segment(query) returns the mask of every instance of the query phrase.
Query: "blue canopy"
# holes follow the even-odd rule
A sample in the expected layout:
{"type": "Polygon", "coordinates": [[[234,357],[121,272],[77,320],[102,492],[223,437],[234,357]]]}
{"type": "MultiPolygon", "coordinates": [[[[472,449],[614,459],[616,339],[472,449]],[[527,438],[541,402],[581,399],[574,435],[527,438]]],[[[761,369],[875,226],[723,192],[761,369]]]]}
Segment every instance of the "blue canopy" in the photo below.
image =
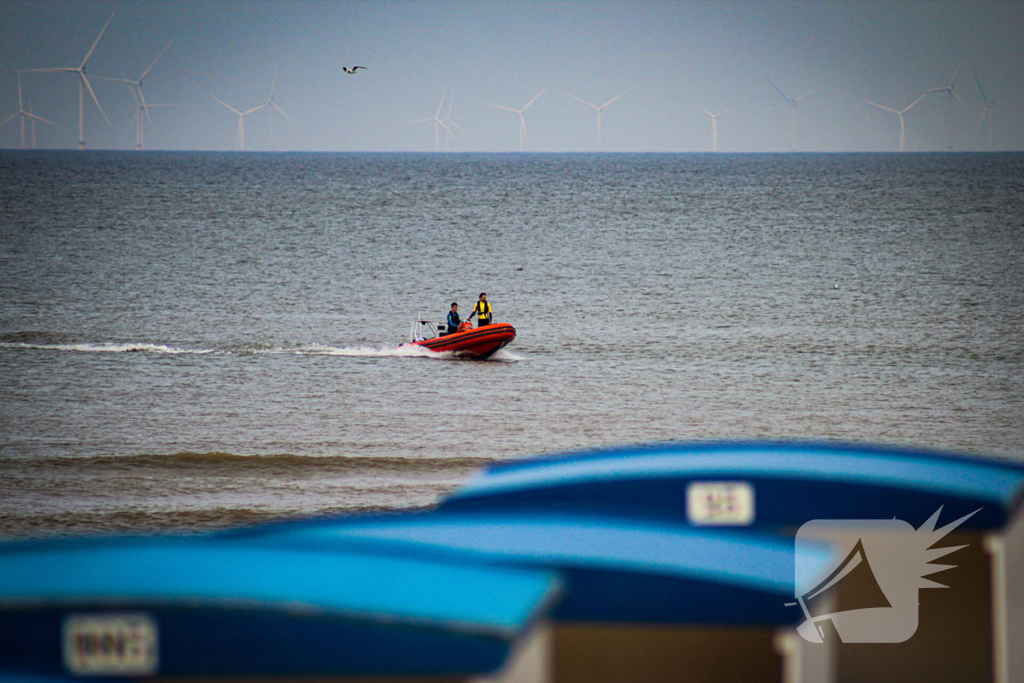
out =
{"type": "Polygon", "coordinates": [[[538,512],[573,511],[688,522],[687,489],[691,484],[705,482],[745,482],[753,493],[754,504],[753,524],[794,528],[813,519],[869,519],[897,517],[918,526],[942,506],[944,519],[955,519],[977,510],[962,529],[994,529],[1003,527],[1020,501],[1024,475],[1024,467],[1016,463],[908,449],[807,442],[728,442],[687,444],[667,443],[586,451],[519,460],[490,467],[443,502],[440,509],[453,512],[533,511],[538,512]]]}
{"type": "Polygon", "coordinates": [[[552,602],[561,585],[554,573],[485,567],[420,558],[385,556],[359,549],[325,552],[215,543],[205,540],[164,538],[42,544],[15,544],[0,548],[0,670],[60,675],[68,665],[69,629],[86,622],[84,635],[145,627],[159,643],[158,670],[161,675],[344,675],[451,674],[487,672],[500,667],[513,640],[552,602]]]}
{"type": "MultiPolygon", "coordinates": [[[[726,624],[793,624],[804,617],[798,608],[783,604],[794,600],[795,551],[792,539],[690,528],[682,525],[567,514],[475,514],[469,515],[430,513],[363,518],[349,518],[275,526],[233,534],[234,541],[249,545],[347,552],[355,548],[401,556],[477,562],[500,566],[558,570],[566,582],[565,596],[551,612],[558,619],[578,621],[726,624]]],[[[824,577],[837,559],[829,546],[807,547],[799,565],[812,579],[824,577]]]]}

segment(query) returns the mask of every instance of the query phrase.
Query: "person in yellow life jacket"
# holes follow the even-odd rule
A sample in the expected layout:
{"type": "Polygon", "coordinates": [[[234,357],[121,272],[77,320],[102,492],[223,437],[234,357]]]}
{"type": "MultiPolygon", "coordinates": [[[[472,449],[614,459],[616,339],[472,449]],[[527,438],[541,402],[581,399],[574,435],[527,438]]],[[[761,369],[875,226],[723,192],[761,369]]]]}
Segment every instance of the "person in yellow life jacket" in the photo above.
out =
{"type": "Polygon", "coordinates": [[[471,314],[467,317],[467,321],[472,319],[475,314],[478,318],[478,327],[482,327],[491,324],[491,307],[487,300],[487,293],[481,293],[479,299],[474,308],[471,314]]]}

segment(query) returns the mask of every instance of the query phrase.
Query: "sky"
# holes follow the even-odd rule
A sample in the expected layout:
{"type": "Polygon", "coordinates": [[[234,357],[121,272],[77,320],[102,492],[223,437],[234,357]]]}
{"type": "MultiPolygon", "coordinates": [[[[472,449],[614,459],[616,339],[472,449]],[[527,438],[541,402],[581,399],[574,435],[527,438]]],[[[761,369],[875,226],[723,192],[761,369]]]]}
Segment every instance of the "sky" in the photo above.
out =
{"type": "MultiPolygon", "coordinates": [[[[225,0],[0,0],[0,121],[18,112],[18,70],[78,66],[112,13],[113,17],[85,68],[110,126],[86,92],[85,137],[89,149],[130,149],[135,145],[134,98],[126,85],[97,77],[137,79],[170,41],[171,45],[142,83],[148,103],[174,105],[151,109],[145,148],[172,150],[236,150],[237,117],[213,97],[243,111],[267,101],[276,69],[275,103],[291,119],[273,112],[273,150],[282,151],[435,152],[435,125],[411,122],[436,116],[456,122],[450,139],[441,128],[436,149],[457,152],[513,152],[519,149],[519,115],[489,105],[520,109],[541,93],[524,114],[527,152],[593,152],[599,149],[597,112],[568,95],[599,105],[628,90],[602,111],[601,150],[607,152],[709,152],[713,147],[711,114],[726,110],[717,120],[719,152],[791,152],[793,109],[768,81],[792,99],[806,94],[795,107],[795,150],[806,152],[899,151],[899,116],[868,105],[868,101],[901,110],[927,90],[947,87],[961,58],[954,89],[969,111],[954,101],[952,130],[954,150],[988,150],[988,120],[978,81],[992,106],[992,150],[1024,150],[1024,2],[968,0],[772,1],[734,0],[659,2],[568,1],[284,0],[237,2],[225,0]],[[341,68],[366,66],[352,76],[341,68]]],[[[57,126],[37,124],[37,147],[74,149],[78,139],[78,87],[75,74],[25,73],[21,75],[24,106],[57,126]]],[[[907,152],[945,151],[948,147],[949,95],[942,92],[929,95],[905,115],[907,152]]],[[[245,118],[245,150],[271,150],[271,108],[265,107],[245,118]]],[[[17,116],[0,129],[0,149],[22,145],[17,116]]]]}

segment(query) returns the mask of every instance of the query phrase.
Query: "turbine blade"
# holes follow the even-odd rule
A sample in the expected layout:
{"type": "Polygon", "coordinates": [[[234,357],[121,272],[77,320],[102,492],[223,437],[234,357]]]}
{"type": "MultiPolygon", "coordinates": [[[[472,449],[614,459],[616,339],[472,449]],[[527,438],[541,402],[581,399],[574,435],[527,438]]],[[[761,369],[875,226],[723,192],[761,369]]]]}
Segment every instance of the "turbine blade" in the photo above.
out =
{"type": "Polygon", "coordinates": [[[29,115],[20,110],[7,118],[0,122],[0,126],[4,125],[15,118],[20,115],[29,115]]]}
{"type": "Polygon", "coordinates": [[[960,68],[965,56],[966,52],[965,50],[961,55],[954,70],[949,87],[952,89],[954,86],[956,77],[958,74],[960,68]]]}
{"type": "Polygon", "coordinates": [[[432,122],[435,120],[432,118],[427,118],[423,119],[410,122],[402,125],[412,125],[430,122],[432,122]]]}
{"type": "Polygon", "coordinates": [[[985,117],[989,110],[986,107],[982,112],[981,116],[978,121],[977,125],[972,134],[972,140],[976,136],[984,121],[985,117]]]}
{"type": "Polygon", "coordinates": [[[616,96],[599,107],[601,109],[602,109],[608,106],[612,103],[626,94],[633,88],[631,86],[630,88],[616,96]]]}
{"type": "Polygon", "coordinates": [[[231,111],[240,116],[243,114],[237,110],[215,96],[211,95],[211,97],[231,111]]]}
{"type": "Polygon", "coordinates": [[[135,113],[128,123],[125,127],[122,135],[136,125],[136,120],[137,122],[140,113],[138,108],[135,113]]]}
{"type": "Polygon", "coordinates": [[[792,106],[793,101],[788,98],[766,75],[765,77],[767,81],[780,95],[788,103],[792,106]]]}
{"type": "Polygon", "coordinates": [[[85,68],[84,67],[94,51],[106,29],[111,22],[116,12],[113,12],[87,53],[80,66],[79,69],[85,68]]]}
{"type": "Polygon", "coordinates": [[[518,110],[516,110],[511,108],[493,104],[489,103],[485,103],[489,106],[500,109],[505,110],[519,114],[519,113],[522,113],[518,110]]]}
{"type": "Polygon", "coordinates": [[[240,114],[243,117],[252,113],[266,106],[269,103],[264,102],[240,114]]]}
{"type": "Polygon", "coordinates": [[[97,97],[94,92],[88,79],[83,72],[79,72],[81,78],[101,113],[108,124],[108,126],[111,125],[109,119],[102,108],[99,102],[97,97]]]}
{"type": "Polygon", "coordinates": [[[164,55],[171,45],[173,41],[170,41],[160,54],[156,57],[147,69],[141,75],[138,80],[139,84],[143,80],[163,55],[164,55]]]}
{"type": "Polygon", "coordinates": [[[796,103],[810,95],[825,89],[824,85],[823,87],[817,88],[802,95],[794,99],[793,102],[796,103]]]}
{"type": "Polygon", "coordinates": [[[434,118],[439,117],[445,99],[447,95],[447,84],[446,84],[434,118]]]}
{"type": "Polygon", "coordinates": [[[79,68],[66,67],[68,68],[56,68],[34,69],[29,69],[21,70],[17,73],[42,72],[49,73],[68,72],[75,73],[79,72],[79,68]]]}
{"type": "Polygon", "coordinates": [[[902,112],[896,112],[898,113],[902,113],[904,114],[926,97],[927,93],[920,96],[913,102],[902,110],[902,112]]]}
{"type": "Polygon", "coordinates": [[[520,110],[521,113],[526,111],[546,90],[548,88],[546,87],[540,91],[534,98],[529,101],[529,103],[520,110]]]}
{"type": "Polygon", "coordinates": [[[987,98],[982,88],[978,74],[975,68],[974,73],[979,90],[983,100],[987,103],[987,98]]]}
{"type": "Polygon", "coordinates": [[[149,121],[150,125],[153,125],[152,119],[150,114],[149,109],[151,105],[147,105],[142,97],[142,93],[140,88],[139,92],[140,102],[140,110],[145,112],[145,118],[149,121]]]}
{"type": "Polygon", "coordinates": [[[970,113],[970,111],[966,104],[962,101],[958,94],[955,91],[951,89],[950,92],[953,96],[960,104],[966,112],[970,113]]]}
{"type": "Polygon", "coordinates": [[[283,116],[290,122],[294,123],[290,117],[274,102],[272,101],[268,104],[275,110],[283,116]]]}
{"type": "Polygon", "coordinates": [[[125,83],[131,85],[137,85],[137,82],[125,79],[119,78],[106,77],[94,75],[93,79],[106,81],[111,82],[118,82],[125,83]]]}
{"type": "Polygon", "coordinates": [[[898,114],[902,113],[891,108],[875,103],[871,101],[865,101],[869,104],[883,110],[898,114]]]}
{"type": "Polygon", "coordinates": [[[450,120],[446,121],[450,124],[465,135],[468,135],[464,129],[455,122],[450,120]]]}
{"type": "Polygon", "coordinates": [[[57,126],[54,122],[47,120],[32,113],[28,112],[26,115],[28,117],[50,125],[57,126]]]}
{"type": "Polygon", "coordinates": [[[268,101],[272,101],[273,94],[276,87],[276,83],[278,74],[279,64],[275,66],[274,76],[273,74],[271,87],[268,96],[268,101]]]}
{"type": "Polygon", "coordinates": [[[569,97],[594,109],[599,111],[601,109],[595,105],[573,95],[568,93],[564,93],[569,97]]]}

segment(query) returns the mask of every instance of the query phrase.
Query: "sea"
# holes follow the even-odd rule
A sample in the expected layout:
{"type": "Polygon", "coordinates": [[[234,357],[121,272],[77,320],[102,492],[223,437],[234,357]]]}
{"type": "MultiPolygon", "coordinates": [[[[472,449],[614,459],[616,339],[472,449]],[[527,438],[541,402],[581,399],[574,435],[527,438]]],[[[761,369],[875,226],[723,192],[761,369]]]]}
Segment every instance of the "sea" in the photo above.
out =
{"type": "Polygon", "coordinates": [[[545,453],[635,443],[764,439],[895,444],[1024,461],[1024,154],[375,154],[14,151],[0,151],[0,539],[150,532],[187,533],[289,518],[429,507],[490,463],[545,453]],[[441,321],[454,301],[465,315],[485,291],[497,320],[515,325],[517,339],[488,361],[469,361],[401,347],[417,317],[441,321]]]}

